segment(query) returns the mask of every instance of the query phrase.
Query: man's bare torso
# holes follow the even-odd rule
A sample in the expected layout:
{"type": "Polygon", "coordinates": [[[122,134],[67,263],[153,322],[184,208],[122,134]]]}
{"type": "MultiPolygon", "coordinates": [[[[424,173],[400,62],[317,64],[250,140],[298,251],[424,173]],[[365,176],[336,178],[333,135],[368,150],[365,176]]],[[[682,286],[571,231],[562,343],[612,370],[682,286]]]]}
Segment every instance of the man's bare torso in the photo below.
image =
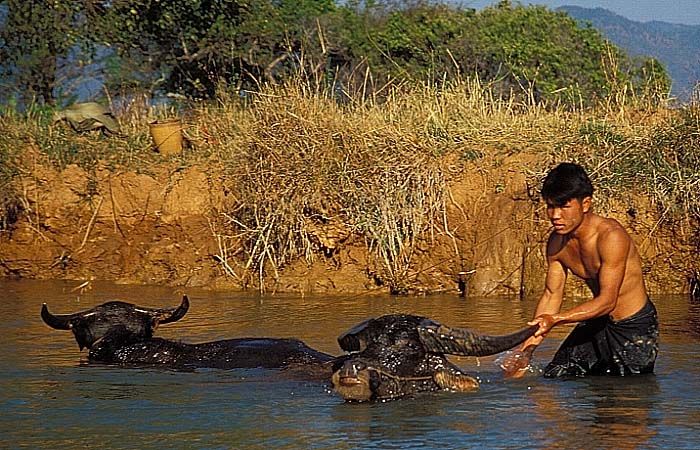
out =
{"type": "Polygon", "coordinates": [[[600,294],[599,276],[600,270],[602,264],[600,246],[608,245],[606,237],[611,233],[624,233],[625,239],[629,242],[624,275],[615,306],[609,315],[612,319],[617,321],[629,317],[641,309],[647,301],[647,295],[643,281],[640,255],[632,239],[616,220],[602,217],[594,214],[590,218],[586,232],[579,236],[553,234],[550,240],[550,248],[555,261],[559,262],[569,271],[584,280],[595,297],[600,294]]]}

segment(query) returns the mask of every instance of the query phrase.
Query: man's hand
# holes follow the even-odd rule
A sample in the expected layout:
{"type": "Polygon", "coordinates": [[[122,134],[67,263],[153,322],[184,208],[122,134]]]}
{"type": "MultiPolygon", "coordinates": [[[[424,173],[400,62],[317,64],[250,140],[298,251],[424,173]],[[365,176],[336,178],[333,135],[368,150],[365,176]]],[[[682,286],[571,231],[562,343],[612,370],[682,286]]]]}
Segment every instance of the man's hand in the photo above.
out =
{"type": "Polygon", "coordinates": [[[546,335],[557,322],[554,316],[549,314],[543,314],[528,322],[528,325],[538,325],[539,327],[535,334],[523,343],[520,349],[512,352],[505,358],[501,366],[504,371],[505,378],[521,378],[527,371],[533,352],[542,341],[546,335]]]}
{"type": "Polygon", "coordinates": [[[528,325],[538,325],[539,329],[535,332],[534,337],[540,337],[542,338],[558,323],[554,316],[549,314],[543,314],[528,322],[528,325]]]}

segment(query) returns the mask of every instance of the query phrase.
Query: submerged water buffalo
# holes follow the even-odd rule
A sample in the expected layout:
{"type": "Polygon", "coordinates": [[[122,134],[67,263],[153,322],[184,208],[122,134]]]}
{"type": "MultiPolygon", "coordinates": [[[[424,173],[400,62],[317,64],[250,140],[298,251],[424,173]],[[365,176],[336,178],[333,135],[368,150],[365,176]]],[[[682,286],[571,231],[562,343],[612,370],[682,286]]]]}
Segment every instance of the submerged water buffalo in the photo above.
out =
{"type": "Polygon", "coordinates": [[[41,316],[46,324],[55,329],[72,331],[81,350],[86,347],[89,351],[88,359],[93,362],[129,365],[155,365],[178,370],[193,370],[199,368],[233,369],[238,368],[292,368],[298,365],[305,369],[298,373],[310,377],[326,377],[334,357],[312,349],[298,339],[256,338],[242,338],[192,344],[153,337],[153,333],[159,325],[174,322],[184,317],[189,308],[189,299],[184,295],[179,307],[159,309],[145,308],[121,301],[112,301],[82,312],[60,315],[50,313],[46,304],[42,305],[41,316]]]}
{"type": "Polygon", "coordinates": [[[337,357],[316,350],[297,339],[257,338],[241,338],[191,344],[152,337],[158,325],[177,321],[185,315],[189,307],[188,297],[184,296],[181,305],[175,308],[153,309],[117,301],[109,302],[82,312],[60,315],[50,313],[46,304],[42,305],[41,316],[46,324],[55,329],[72,331],[81,350],[87,347],[89,361],[125,365],[154,365],[179,370],[192,370],[198,368],[234,369],[239,368],[259,368],[282,369],[296,378],[331,381],[336,392],[347,401],[389,400],[421,392],[443,390],[468,391],[478,389],[478,380],[464,373],[447,359],[446,355],[481,356],[496,354],[518,345],[533,333],[536,327],[527,328],[506,336],[490,336],[473,333],[468,330],[447,327],[424,317],[401,314],[388,315],[366,320],[338,337],[339,346],[348,353],[337,357]]]}

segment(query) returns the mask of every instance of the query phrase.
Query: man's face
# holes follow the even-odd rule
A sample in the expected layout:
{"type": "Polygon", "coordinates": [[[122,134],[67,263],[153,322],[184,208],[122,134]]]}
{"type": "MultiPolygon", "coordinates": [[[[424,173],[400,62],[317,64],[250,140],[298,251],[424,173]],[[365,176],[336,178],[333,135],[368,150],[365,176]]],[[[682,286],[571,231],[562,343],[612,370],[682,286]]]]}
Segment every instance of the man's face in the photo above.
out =
{"type": "Polygon", "coordinates": [[[584,214],[590,210],[591,200],[590,196],[583,199],[572,199],[562,206],[556,206],[547,201],[547,215],[556,233],[562,235],[568,234],[577,229],[584,219],[584,214]]]}

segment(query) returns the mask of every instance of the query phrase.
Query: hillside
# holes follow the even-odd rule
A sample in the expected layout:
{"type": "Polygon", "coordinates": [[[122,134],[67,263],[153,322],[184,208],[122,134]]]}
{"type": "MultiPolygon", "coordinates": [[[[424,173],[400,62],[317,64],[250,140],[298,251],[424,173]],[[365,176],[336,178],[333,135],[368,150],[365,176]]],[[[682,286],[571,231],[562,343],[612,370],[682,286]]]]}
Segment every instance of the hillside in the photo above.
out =
{"type": "Polygon", "coordinates": [[[664,63],[673,81],[672,94],[682,101],[689,100],[694,84],[700,79],[700,26],[694,26],[675,24],[657,21],[643,23],[632,21],[603,8],[586,8],[574,6],[563,6],[557,9],[566,12],[575,19],[589,22],[614,44],[628,51],[630,55],[638,55],[651,56],[664,63]]]}

